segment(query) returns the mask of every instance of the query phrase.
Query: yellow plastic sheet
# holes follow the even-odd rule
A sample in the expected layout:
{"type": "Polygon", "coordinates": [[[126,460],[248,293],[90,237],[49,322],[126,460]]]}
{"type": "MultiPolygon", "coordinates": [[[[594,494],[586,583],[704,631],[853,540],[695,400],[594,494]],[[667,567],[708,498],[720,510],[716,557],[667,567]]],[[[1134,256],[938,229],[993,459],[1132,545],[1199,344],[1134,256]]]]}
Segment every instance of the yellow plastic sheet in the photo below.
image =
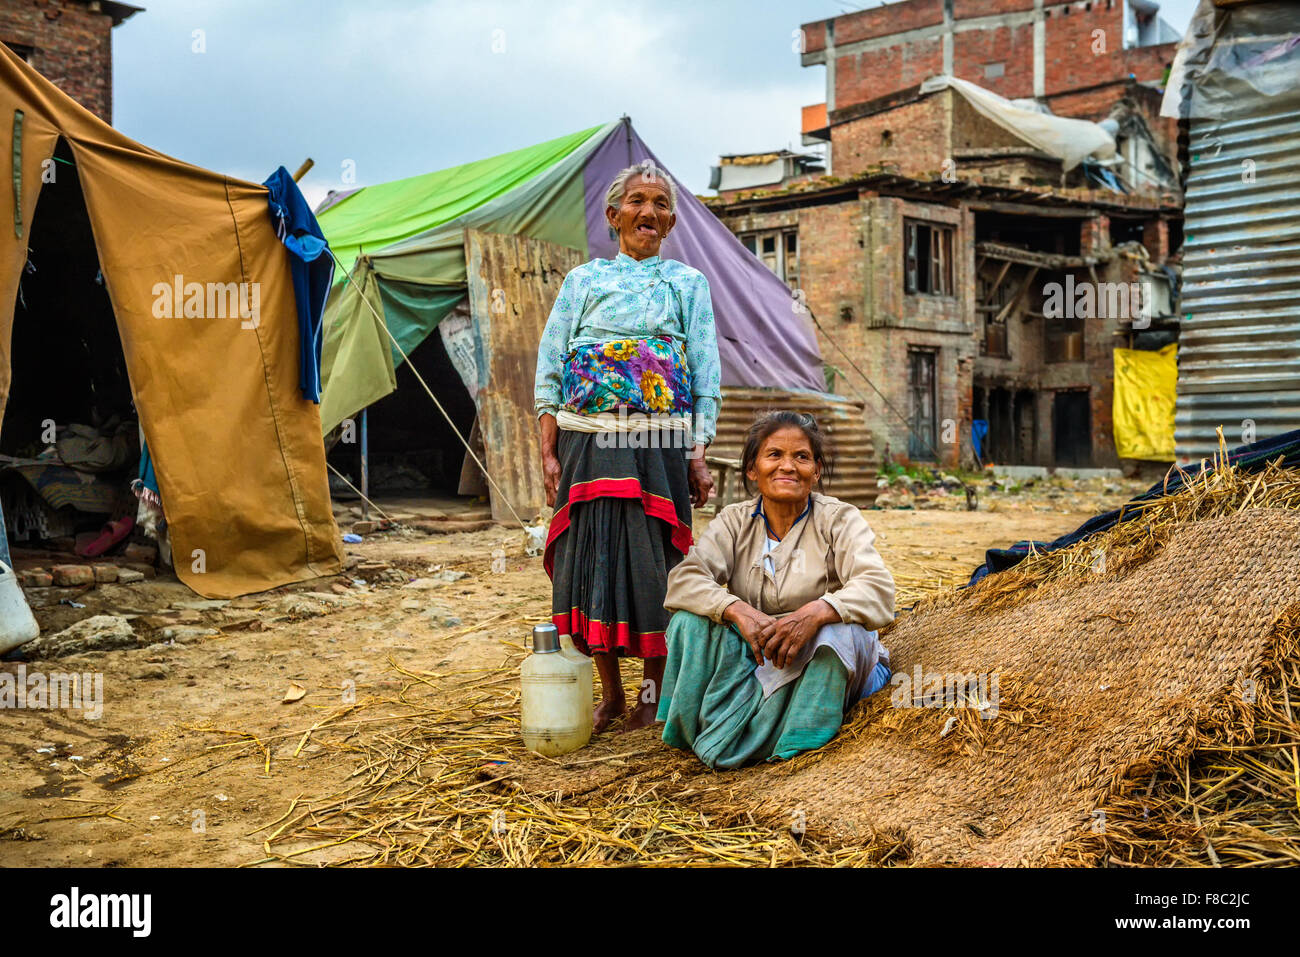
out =
{"type": "Polygon", "coordinates": [[[1172,343],[1157,351],[1114,349],[1113,427],[1117,454],[1121,458],[1161,461],[1174,461],[1175,406],[1177,375],[1177,345],[1172,343]]]}

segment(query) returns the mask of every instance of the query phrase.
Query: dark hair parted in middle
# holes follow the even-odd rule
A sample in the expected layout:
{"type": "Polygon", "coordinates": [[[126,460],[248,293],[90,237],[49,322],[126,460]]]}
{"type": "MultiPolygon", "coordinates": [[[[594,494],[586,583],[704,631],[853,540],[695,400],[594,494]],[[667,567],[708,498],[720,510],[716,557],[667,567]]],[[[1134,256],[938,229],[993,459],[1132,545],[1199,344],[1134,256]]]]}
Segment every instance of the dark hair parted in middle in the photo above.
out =
{"type": "Polygon", "coordinates": [[[833,469],[833,457],[828,438],[812,415],[790,410],[774,410],[759,414],[747,433],[742,454],[740,471],[747,493],[752,492],[748,473],[754,466],[765,441],[774,433],[785,428],[796,428],[802,431],[810,445],[814,460],[821,467],[821,476],[818,482],[818,491],[824,491],[823,482],[831,477],[833,469]]]}

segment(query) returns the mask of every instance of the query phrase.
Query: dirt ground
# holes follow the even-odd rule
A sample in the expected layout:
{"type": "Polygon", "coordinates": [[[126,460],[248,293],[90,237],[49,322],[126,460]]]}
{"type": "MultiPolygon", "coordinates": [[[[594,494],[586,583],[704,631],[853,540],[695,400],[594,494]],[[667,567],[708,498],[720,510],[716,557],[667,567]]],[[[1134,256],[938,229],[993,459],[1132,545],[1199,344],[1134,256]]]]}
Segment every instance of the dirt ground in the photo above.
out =
{"type": "MultiPolygon", "coordinates": [[[[437,535],[411,529],[376,533],[347,548],[348,573],[223,603],[204,601],[173,578],[84,590],[44,589],[35,609],[45,635],[94,614],[127,615],[144,645],[23,663],[28,672],[97,672],[103,675],[103,715],[92,721],[76,710],[0,710],[0,866],[237,866],[261,860],[266,830],[302,795],[331,792],[357,770],[355,757],[311,743],[312,723],[355,697],[400,687],[393,665],[421,673],[452,696],[466,676],[498,668],[525,644],[531,623],[549,617],[549,583],[539,558],[525,557],[523,531],[496,525],[483,530],[437,535]],[[82,609],[58,602],[74,594],[82,609]]],[[[1141,490],[1134,482],[1053,482],[1013,493],[984,493],[978,512],[963,511],[957,498],[931,506],[866,511],[883,557],[899,582],[899,609],[937,582],[949,585],[964,581],[987,549],[1025,538],[1052,539],[1141,490]]],[[[0,668],[14,674],[21,664],[6,660],[0,668]]],[[[697,512],[697,535],[709,518],[697,512]]]]}

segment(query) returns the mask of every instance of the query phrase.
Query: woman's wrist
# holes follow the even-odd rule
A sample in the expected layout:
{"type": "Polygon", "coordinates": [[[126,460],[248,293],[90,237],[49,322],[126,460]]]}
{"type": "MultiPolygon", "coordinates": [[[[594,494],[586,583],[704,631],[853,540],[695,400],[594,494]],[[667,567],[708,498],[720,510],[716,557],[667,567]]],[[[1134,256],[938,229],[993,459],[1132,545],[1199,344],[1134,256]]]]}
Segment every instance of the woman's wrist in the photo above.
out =
{"type": "Polygon", "coordinates": [[[743,600],[737,599],[729,604],[723,611],[721,616],[723,621],[733,624],[740,624],[741,619],[757,612],[743,600]]]}
{"type": "Polygon", "coordinates": [[[826,625],[841,622],[842,620],[841,616],[831,604],[823,598],[818,598],[812,603],[819,606],[818,613],[818,621],[820,625],[826,625]]]}

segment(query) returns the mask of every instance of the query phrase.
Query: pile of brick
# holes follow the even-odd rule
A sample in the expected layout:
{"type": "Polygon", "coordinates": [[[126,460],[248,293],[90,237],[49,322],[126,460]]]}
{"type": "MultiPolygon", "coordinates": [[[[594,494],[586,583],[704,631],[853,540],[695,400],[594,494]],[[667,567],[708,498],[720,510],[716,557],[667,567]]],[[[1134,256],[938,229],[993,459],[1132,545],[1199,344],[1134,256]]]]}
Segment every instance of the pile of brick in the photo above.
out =
{"type": "Polygon", "coordinates": [[[156,546],[130,543],[120,556],[94,561],[70,562],[41,567],[30,567],[17,570],[19,585],[25,589],[57,587],[84,587],[110,583],[128,584],[155,578],[157,573],[154,563],[157,557],[156,546]]]}

